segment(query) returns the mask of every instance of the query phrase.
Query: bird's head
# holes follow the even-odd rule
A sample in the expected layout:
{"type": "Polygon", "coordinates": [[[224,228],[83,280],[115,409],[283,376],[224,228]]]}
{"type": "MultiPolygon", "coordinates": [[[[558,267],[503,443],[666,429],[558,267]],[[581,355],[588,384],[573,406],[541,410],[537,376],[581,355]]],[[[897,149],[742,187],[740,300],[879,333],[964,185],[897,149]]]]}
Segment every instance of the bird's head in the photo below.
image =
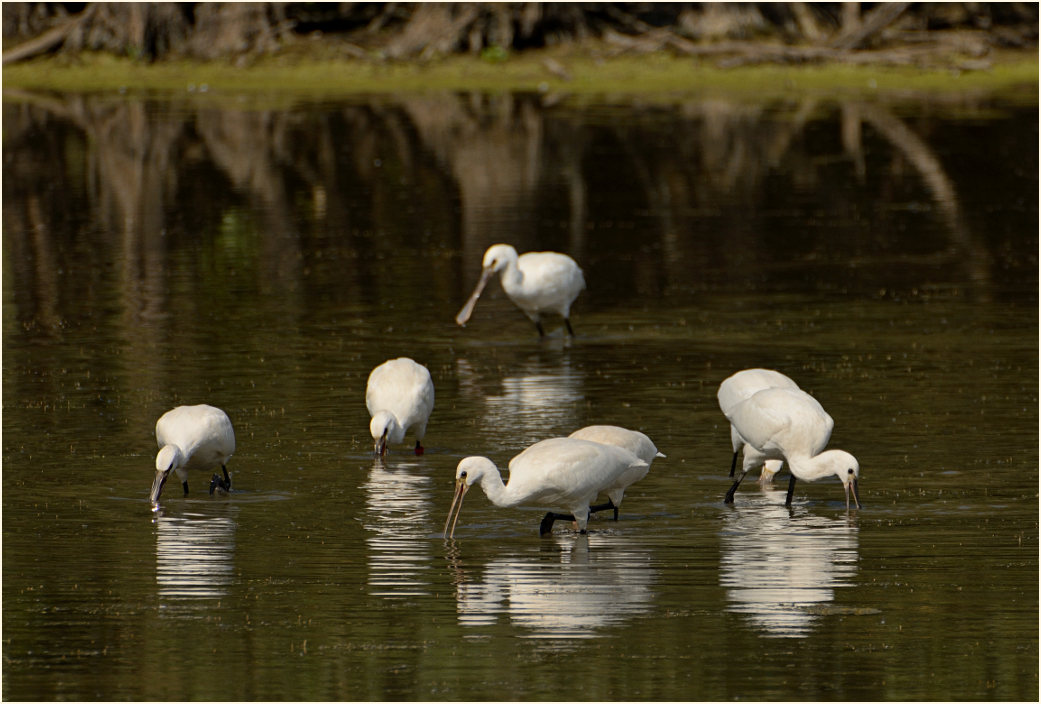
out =
{"type": "Polygon", "coordinates": [[[150,502],[156,503],[171,472],[175,471],[181,475],[184,458],[179,448],[174,445],[165,445],[158,453],[156,457],[156,472],[150,495],[150,502]]]}
{"type": "Polygon", "coordinates": [[[504,244],[497,244],[488,248],[485,253],[482,264],[482,269],[490,274],[500,271],[507,266],[509,262],[518,260],[518,255],[514,247],[504,244]]]}
{"type": "Polygon", "coordinates": [[[454,496],[445,525],[443,537],[453,538],[455,525],[461,512],[463,498],[471,486],[481,480],[485,474],[491,471],[497,471],[493,463],[486,457],[472,456],[462,459],[457,466],[454,496]]]}
{"type": "Polygon", "coordinates": [[[851,454],[842,450],[831,450],[821,454],[827,455],[830,468],[843,484],[846,494],[847,510],[849,506],[849,499],[851,492],[857,508],[860,508],[858,484],[859,474],[859,464],[856,458],[851,454]]]}
{"type": "Polygon", "coordinates": [[[370,425],[370,433],[374,441],[374,453],[380,457],[386,453],[388,443],[401,443],[404,438],[404,431],[393,414],[388,411],[380,411],[371,418],[370,425]]]}

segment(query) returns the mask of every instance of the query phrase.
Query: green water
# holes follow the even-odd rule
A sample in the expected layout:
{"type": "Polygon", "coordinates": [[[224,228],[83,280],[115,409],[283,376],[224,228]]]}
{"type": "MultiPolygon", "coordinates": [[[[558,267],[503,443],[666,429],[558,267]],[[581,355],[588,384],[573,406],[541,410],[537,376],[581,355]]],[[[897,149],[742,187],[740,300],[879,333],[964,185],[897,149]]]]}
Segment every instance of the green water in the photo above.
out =
{"type": "Polygon", "coordinates": [[[101,96],[51,96],[4,102],[3,333],[3,693],[4,699],[359,700],[1037,699],[1038,692],[1038,448],[1037,107],[981,98],[888,104],[683,102],[669,108],[616,101],[578,107],[527,96],[448,95],[302,104],[283,112],[101,96]],[[441,539],[459,459],[484,454],[501,466],[531,443],[596,422],[641,429],[667,456],[626,493],[619,521],[593,520],[585,537],[560,524],[551,538],[538,538],[539,509],[497,509],[476,490],[468,496],[453,542],[441,539]],[[837,480],[798,484],[792,511],[784,510],[784,475],[770,488],[746,479],[733,506],[722,504],[730,462],[729,429],[714,400],[719,382],[739,368],[779,368],[820,400],[836,422],[831,444],[858,456],[863,509],[848,513],[837,480]],[[464,330],[452,321],[476,280],[483,249],[499,241],[572,254],[589,284],[573,308],[573,341],[551,320],[545,341],[493,282],[464,330]],[[234,492],[212,498],[199,478],[186,499],[167,486],[159,512],[149,509],[157,417],[175,405],[201,402],[222,407],[235,425],[234,492]],[[420,458],[397,446],[381,464],[372,458],[363,386],[373,366],[405,354],[429,367],[438,394],[420,458]]]}

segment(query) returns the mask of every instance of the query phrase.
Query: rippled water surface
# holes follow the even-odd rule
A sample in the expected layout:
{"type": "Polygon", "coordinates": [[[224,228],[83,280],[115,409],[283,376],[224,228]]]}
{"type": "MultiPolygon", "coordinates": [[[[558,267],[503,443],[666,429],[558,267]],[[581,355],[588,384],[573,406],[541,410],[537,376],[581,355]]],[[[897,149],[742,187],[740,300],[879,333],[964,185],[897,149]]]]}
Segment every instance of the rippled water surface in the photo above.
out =
{"type": "Polygon", "coordinates": [[[1038,698],[1038,126],[1036,93],[1027,97],[759,104],[715,98],[648,104],[623,98],[583,104],[529,95],[440,95],[297,104],[277,109],[236,101],[4,94],[3,251],[3,695],[5,699],[362,700],[1018,699],[1038,698]],[[483,454],[502,467],[528,444],[601,422],[641,429],[667,454],[626,494],[618,523],[601,514],[581,536],[560,521],[551,537],[538,537],[539,508],[496,509],[477,489],[468,494],[453,541],[441,538],[458,461],[483,454]],[[714,394],[726,375],[751,366],[780,369],[817,397],[836,421],[831,443],[858,456],[863,509],[848,512],[837,480],[797,484],[792,510],[784,508],[786,474],[762,487],[750,477],[726,506],[731,442],[714,394]],[[483,249],[496,242],[568,252],[582,265],[588,285],[573,308],[574,340],[551,318],[544,340],[493,282],[464,329],[452,321],[478,277],[483,249]],[[232,418],[237,438],[231,494],[208,496],[206,476],[193,477],[187,498],[170,482],[157,512],[149,507],[157,417],[174,405],[217,404],[232,418]],[[437,394],[421,457],[400,446],[374,461],[363,394],[372,367],[403,354],[429,367],[437,394]]]}

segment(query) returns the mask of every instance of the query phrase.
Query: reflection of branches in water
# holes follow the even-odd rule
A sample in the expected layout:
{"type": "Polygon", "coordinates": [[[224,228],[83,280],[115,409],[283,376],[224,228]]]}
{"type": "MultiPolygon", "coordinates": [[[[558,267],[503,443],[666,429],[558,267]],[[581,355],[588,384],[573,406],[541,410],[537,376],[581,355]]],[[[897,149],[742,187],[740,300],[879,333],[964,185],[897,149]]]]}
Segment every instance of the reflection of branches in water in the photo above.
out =
{"type": "MultiPolygon", "coordinates": [[[[971,280],[986,283],[989,269],[983,248],[967,229],[952,181],[929,144],[881,105],[842,104],[841,127],[829,140],[830,114],[814,101],[762,106],[710,98],[667,108],[611,108],[606,117],[564,107],[545,107],[542,96],[461,94],[273,111],[250,111],[77,96],[59,98],[31,96],[17,109],[5,103],[5,234],[13,251],[24,253],[12,269],[22,291],[34,291],[19,309],[34,311],[45,326],[61,316],[59,268],[99,269],[113,255],[120,266],[122,307],[128,327],[167,315],[171,248],[200,235],[212,237],[243,195],[259,224],[252,249],[257,291],[300,292],[290,308],[305,310],[308,290],[335,280],[334,294],[348,300],[386,297],[390,283],[367,267],[343,266],[362,254],[392,256],[430,240],[455,245],[457,214],[445,204],[459,202],[464,266],[471,267],[493,241],[511,241],[521,250],[554,245],[582,256],[597,219],[637,214],[655,224],[640,240],[663,251],[667,284],[688,281],[691,265],[709,261],[721,272],[749,270],[748,262],[770,261],[779,245],[770,228],[772,214],[789,207],[787,193],[812,193],[813,219],[863,229],[865,224],[847,223],[849,211],[887,212],[878,202],[865,209],[859,201],[887,196],[847,188],[848,179],[835,178],[834,164],[846,159],[854,179],[863,185],[866,170],[887,168],[883,159],[866,160],[860,124],[867,124],[916,170],[951,236],[936,256],[972,262],[971,280]],[[92,214],[92,224],[75,223],[98,241],[82,258],[70,259],[53,240],[69,236],[68,207],[92,214]],[[60,138],[15,139],[15,135],[46,134],[56,128],[72,131],[83,159],[60,138]],[[566,241],[556,242],[544,224],[564,203],[566,241]]],[[[782,244],[806,258],[851,257],[826,227],[791,234],[801,241],[782,244]]],[[[457,299],[469,278],[448,274],[428,285],[445,299],[457,299]]],[[[630,288],[658,286],[646,268],[632,267],[630,288]]],[[[597,254],[623,234],[597,232],[597,254]]]]}

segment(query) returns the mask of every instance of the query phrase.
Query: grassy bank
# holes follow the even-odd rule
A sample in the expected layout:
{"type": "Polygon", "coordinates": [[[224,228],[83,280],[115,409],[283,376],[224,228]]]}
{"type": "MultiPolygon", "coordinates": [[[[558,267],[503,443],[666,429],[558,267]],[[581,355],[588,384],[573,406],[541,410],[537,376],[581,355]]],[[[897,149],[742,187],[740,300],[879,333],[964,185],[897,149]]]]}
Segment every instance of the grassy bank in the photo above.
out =
{"type": "Polygon", "coordinates": [[[595,53],[528,52],[515,56],[457,57],[421,64],[381,63],[311,55],[288,55],[261,59],[244,68],[225,63],[166,62],[150,65],[106,55],[85,55],[76,59],[50,58],[13,65],[2,70],[4,88],[87,92],[111,90],[181,92],[205,85],[209,92],[244,94],[267,94],[281,92],[319,97],[351,94],[441,90],[524,91],[542,90],[578,94],[682,94],[719,93],[770,96],[797,94],[851,95],[902,92],[926,93],[1011,92],[1037,97],[1039,55],[1033,50],[991,56],[991,68],[980,70],[893,68],[842,64],[791,66],[768,65],[729,69],[717,69],[712,62],[661,54],[636,57],[596,58],[595,53]]]}

